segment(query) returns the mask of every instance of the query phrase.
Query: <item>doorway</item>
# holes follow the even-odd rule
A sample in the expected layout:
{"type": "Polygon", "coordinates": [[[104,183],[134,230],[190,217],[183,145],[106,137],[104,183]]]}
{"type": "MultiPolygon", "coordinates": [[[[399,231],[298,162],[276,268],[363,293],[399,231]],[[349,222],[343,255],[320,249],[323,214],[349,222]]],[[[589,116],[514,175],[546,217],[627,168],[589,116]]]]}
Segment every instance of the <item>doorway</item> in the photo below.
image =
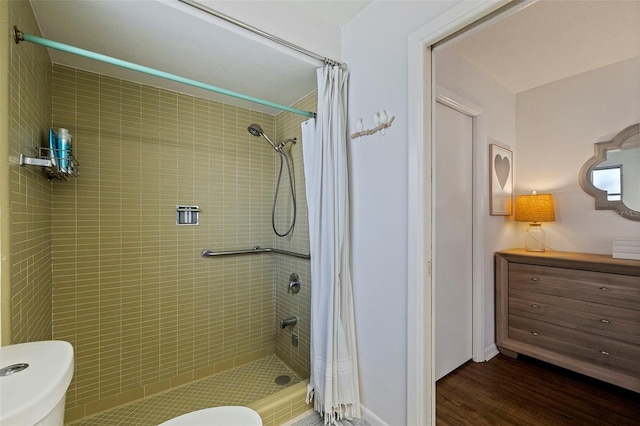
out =
{"type": "Polygon", "coordinates": [[[479,362],[485,361],[487,356],[484,345],[484,310],[485,300],[483,282],[485,267],[483,260],[484,236],[484,216],[487,204],[483,202],[482,179],[487,171],[483,161],[486,153],[484,148],[484,110],[477,105],[440,86],[436,86],[434,110],[433,177],[433,244],[434,342],[434,382],[470,359],[479,362]]]}
{"type": "Polygon", "coordinates": [[[438,101],[435,112],[435,129],[433,173],[434,179],[434,257],[434,321],[435,381],[439,380],[472,358],[472,293],[473,193],[473,131],[473,118],[438,101]]]}
{"type": "MultiPolygon", "coordinates": [[[[461,2],[409,36],[408,82],[412,95],[409,99],[408,131],[409,141],[409,171],[408,182],[409,206],[408,227],[409,231],[408,252],[408,317],[407,423],[424,425],[435,424],[435,354],[433,343],[435,334],[433,300],[432,257],[433,253],[433,189],[431,185],[434,131],[431,120],[434,116],[436,87],[433,79],[432,46],[466,26],[496,11],[510,2],[506,0],[495,2],[461,2]]],[[[484,357],[484,315],[482,309],[475,309],[476,304],[482,305],[485,299],[479,285],[473,289],[473,355],[480,353],[484,357]]],[[[481,197],[473,203],[480,209],[474,216],[474,231],[478,237],[473,240],[473,250],[483,254],[484,246],[484,225],[482,221],[477,222],[486,212],[486,206],[481,197]]],[[[473,279],[483,283],[485,258],[481,256],[473,256],[473,279]]],[[[474,120],[473,134],[478,140],[484,138],[482,119],[474,120]]],[[[477,187],[479,180],[474,179],[475,198],[479,193],[477,187]]],[[[482,168],[478,166],[473,172],[475,177],[482,172],[482,168]]],[[[482,159],[483,152],[479,150],[474,155],[482,159]]],[[[474,161],[480,166],[487,162],[474,161]]],[[[456,99],[451,99],[452,104],[456,104],[456,99]]]]}

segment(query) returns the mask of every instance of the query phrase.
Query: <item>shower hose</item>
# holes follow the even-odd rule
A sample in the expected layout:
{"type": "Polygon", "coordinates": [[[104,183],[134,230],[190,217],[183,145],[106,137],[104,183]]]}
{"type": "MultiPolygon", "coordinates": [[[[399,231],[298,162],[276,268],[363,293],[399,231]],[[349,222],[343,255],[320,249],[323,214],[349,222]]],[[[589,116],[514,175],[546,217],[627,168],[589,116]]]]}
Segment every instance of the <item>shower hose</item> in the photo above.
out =
{"type": "Polygon", "coordinates": [[[277,236],[282,237],[289,235],[292,231],[296,222],[297,209],[294,185],[289,161],[288,157],[284,151],[284,149],[277,150],[280,157],[280,165],[274,197],[272,209],[272,227],[274,232],[277,236]],[[293,205],[293,216],[289,227],[285,233],[281,233],[276,229],[275,218],[275,213],[276,207],[280,186],[283,168],[283,156],[284,158],[284,162],[286,162],[291,192],[291,196],[293,205]]]}

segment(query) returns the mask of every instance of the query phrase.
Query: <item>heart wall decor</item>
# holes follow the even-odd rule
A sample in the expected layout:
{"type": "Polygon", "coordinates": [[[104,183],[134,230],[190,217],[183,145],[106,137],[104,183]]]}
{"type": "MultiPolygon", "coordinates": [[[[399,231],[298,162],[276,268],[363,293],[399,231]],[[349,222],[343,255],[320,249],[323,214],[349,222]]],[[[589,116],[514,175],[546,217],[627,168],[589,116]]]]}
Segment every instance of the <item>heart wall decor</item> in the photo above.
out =
{"type": "Polygon", "coordinates": [[[501,188],[504,190],[506,184],[509,177],[511,171],[511,167],[510,163],[509,158],[501,156],[502,155],[498,154],[494,158],[494,166],[497,178],[501,188]]]}
{"type": "Polygon", "coordinates": [[[513,154],[510,150],[495,144],[490,144],[490,215],[498,215],[507,216],[512,214],[513,170],[513,154]]]}

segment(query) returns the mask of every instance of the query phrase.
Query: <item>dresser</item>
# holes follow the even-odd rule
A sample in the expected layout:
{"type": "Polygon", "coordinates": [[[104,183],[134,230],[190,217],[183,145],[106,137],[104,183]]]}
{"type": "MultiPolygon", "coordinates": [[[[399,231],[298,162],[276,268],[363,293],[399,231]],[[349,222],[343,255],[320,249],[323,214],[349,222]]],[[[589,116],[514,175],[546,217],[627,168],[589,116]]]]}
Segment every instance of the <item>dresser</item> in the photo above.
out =
{"type": "Polygon", "coordinates": [[[524,354],[640,393],[640,261],[619,259],[604,255],[564,252],[527,252],[522,248],[497,252],[495,256],[496,288],[496,341],[501,352],[514,357],[524,354]]]}

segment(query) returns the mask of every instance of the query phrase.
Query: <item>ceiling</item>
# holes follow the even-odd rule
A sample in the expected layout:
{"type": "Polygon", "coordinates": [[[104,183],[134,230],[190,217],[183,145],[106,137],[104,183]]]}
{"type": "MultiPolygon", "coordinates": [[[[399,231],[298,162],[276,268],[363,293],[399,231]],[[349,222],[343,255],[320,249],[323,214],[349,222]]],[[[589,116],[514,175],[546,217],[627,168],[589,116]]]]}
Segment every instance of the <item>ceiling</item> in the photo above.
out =
{"type": "MultiPolygon", "coordinates": [[[[30,0],[44,39],[49,39],[184,77],[222,88],[289,106],[316,88],[315,68],[322,66],[320,62],[239,28],[175,0],[30,0]]],[[[227,1],[199,0],[202,4],[324,56],[340,61],[340,28],[367,5],[370,1],[227,1]]],[[[48,49],[52,62],[136,82],[148,84],[277,115],[278,110],[229,97],[55,50],[48,49]]]]}
{"type": "MultiPolygon", "coordinates": [[[[316,88],[315,70],[321,63],[174,0],[31,0],[43,37],[280,104],[290,105],[316,88]]],[[[489,25],[482,25],[446,44],[515,93],[639,55],[640,51],[640,1],[601,0],[593,1],[542,1],[525,3],[526,7],[489,25]]],[[[322,55],[340,61],[340,31],[343,26],[369,4],[371,0],[315,0],[309,1],[287,0],[232,1],[198,0],[202,4],[322,55]]],[[[48,49],[53,62],[132,81],[148,84],[277,115],[277,110],[62,52],[48,49]]]]}
{"type": "Polygon", "coordinates": [[[542,0],[527,6],[519,11],[488,25],[483,25],[444,45],[453,49],[513,92],[517,93],[558,80],[640,55],[640,1],[601,0],[593,1],[572,1],[542,0]]]}

